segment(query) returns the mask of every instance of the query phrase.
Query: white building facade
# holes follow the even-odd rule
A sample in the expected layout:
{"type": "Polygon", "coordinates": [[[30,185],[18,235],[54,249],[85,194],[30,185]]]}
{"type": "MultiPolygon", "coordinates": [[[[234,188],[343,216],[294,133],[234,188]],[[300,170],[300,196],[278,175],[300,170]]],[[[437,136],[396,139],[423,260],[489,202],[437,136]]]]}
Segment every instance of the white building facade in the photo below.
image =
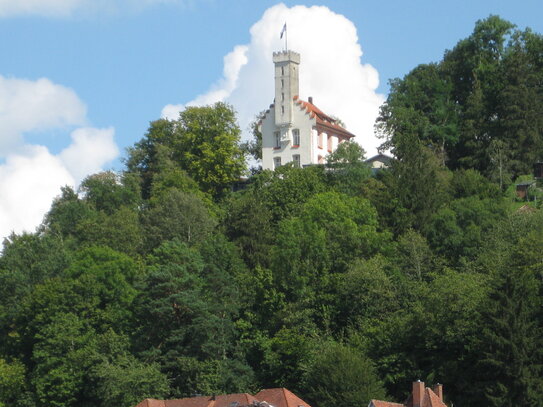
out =
{"type": "Polygon", "coordinates": [[[335,150],[340,143],[350,139],[355,136],[336,123],[336,120],[327,115],[315,106],[311,97],[306,101],[299,99],[299,75],[300,55],[292,50],[273,53],[273,60],[275,68],[275,100],[262,119],[260,125],[262,136],[262,168],[273,170],[284,164],[291,162],[300,167],[313,164],[323,164],[327,155],[335,150]]]}

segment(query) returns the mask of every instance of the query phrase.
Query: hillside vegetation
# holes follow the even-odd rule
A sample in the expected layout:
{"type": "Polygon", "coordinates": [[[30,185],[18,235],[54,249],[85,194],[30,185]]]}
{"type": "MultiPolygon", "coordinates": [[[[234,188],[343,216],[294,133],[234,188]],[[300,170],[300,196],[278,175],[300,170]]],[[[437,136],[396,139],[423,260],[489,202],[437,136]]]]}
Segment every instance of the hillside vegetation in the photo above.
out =
{"type": "MultiPolygon", "coordinates": [[[[508,22],[494,16],[478,22],[472,35],[462,40],[437,63],[418,66],[402,79],[395,79],[375,127],[397,159],[390,168],[373,175],[363,162],[363,151],[355,144],[342,144],[325,165],[298,169],[287,165],[274,172],[264,171],[250,177],[247,188],[233,193],[231,186],[245,172],[245,159],[234,111],[225,104],[187,108],[176,121],[158,120],[128,152],[124,171],[93,174],[83,181],[78,191],[65,186],[36,232],[8,237],[0,259],[0,406],[43,407],[131,407],[146,397],[167,398],[255,391],[262,388],[287,387],[316,407],[350,407],[366,405],[370,398],[405,400],[413,380],[444,384],[446,400],[460,406],[535,406],[543,400],[543,217],[539,198],[522,209],[513,189],[516,178],[531,179],[533,162],[543,158],[543,37],[536,33],[518,30],[508,22]]],[[[529,198],[538,197],[538,189],[532,186],[529,198]]]]}

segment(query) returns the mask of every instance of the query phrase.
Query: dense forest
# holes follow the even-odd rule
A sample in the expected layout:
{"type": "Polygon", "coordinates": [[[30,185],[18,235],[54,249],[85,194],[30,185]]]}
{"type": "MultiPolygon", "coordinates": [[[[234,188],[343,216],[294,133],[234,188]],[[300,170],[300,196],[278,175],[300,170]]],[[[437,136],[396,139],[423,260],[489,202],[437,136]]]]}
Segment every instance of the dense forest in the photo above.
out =
{"type": "Polygon", "coordinates": [[[231,187],[246,171],[246,154],[258,152],[258,129],[252,142],[240,145],[240,131],[232,108],[224,104],[186,108],[175,121],[155,120],[143,138],[127,151],[123,171],[92,174],[76,190],[65,186],[35,233],[14,234],[5,240],[0,260],[0,406],[77,406],[130,407],[147,397],[164,398],[256,391],[261,388],[287,387],[316,407],[366,406],[370,398],[404,401],[414,380],[444,384],[445,400],[457,406],[535,406],[543,401],[543,219],[540,190],[532,184],[527,203],[515,196],[515,183],[533,179],[532,165],[543,158],[543,37],[494,16],[476,23],[473,33],[446,52],[440,62],[417,66],[402,79],[395,79],[375,127],[384,145],[396,158],[389,168],[373,174],[364,162],[364,151],[355,143],[343,143],[324,165],[300,169],[287,165],[274,172],[254,170],[244,189],[231,187]]]}

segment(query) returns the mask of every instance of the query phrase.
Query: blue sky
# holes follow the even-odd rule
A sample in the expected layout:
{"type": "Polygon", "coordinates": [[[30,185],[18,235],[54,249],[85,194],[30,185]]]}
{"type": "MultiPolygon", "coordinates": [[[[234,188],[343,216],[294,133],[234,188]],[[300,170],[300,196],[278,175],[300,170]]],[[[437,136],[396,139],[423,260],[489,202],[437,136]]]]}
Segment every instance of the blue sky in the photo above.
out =
{"type": "Polygon", "coordinates": [[[476,20],[497,14],[523,28],[528,26],[537,32],[543,32],[543,4],[539,1],[480,0],[447,2],[431,0],[395,1],[330,0],[315,4],[285,1],[281,4],[265,0],[0,0],[0,213],[0,237],[12,231],[33,230],[63,183],[76,185],[86,174],[103,169],[121,169],[123,152],[143,136],[149,123],[167,112],[165,106],[170,105],[170,114],[186,105],[226,100],[240,112],[240,126],[245,129],[249,119],[272,102],[271,52],[283,46],[278,37],[284,20],[288,25],[289,45],[302,54],[302,97],[313,95],[318,106],[346,120],[348,128],[362,134],[358,141],[371,153],[377,143],[369,134],[376,110],[386,96],[389,78],[401,77],[418,64],[436,61],[459,40],[470,34],[476,20]],[[34,206],[28,208],[24,201],[34,201],[34,206]]]}

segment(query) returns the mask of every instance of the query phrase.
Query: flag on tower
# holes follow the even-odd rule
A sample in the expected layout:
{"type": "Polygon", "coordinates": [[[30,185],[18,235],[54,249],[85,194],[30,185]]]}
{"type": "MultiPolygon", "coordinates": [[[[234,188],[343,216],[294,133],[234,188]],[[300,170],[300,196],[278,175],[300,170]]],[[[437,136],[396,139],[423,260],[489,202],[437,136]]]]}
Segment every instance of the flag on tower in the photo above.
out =
{"type": "Polygon", "coordinates": [[[285,22],[280,34],[280,39],[282,39],[284,33],[286,32],[287,28],[286,22],[285,22]]]}

